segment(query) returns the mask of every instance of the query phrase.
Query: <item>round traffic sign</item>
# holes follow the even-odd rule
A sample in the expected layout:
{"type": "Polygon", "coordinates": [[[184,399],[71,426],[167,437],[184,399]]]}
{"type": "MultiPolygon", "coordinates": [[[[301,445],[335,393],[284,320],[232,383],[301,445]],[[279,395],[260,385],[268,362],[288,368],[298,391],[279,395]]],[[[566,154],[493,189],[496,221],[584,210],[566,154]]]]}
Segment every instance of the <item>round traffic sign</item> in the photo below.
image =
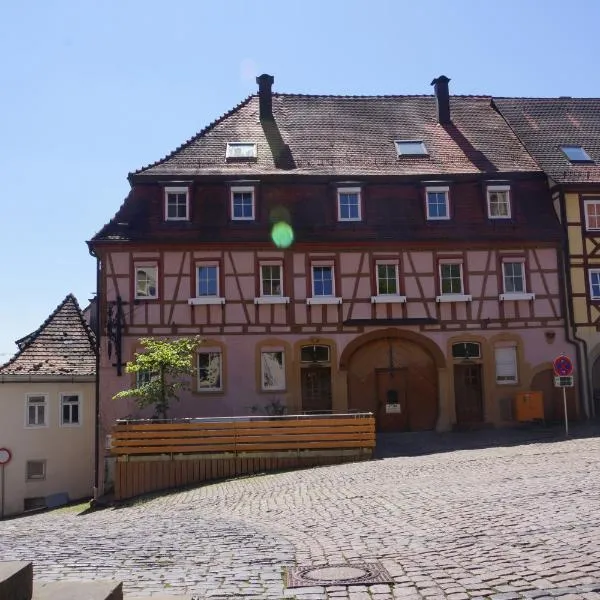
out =
{"type": "Polygon", "coordinates": [[[565,355],[561,355],[553,360],[553,366],[555,375],[561,377],[566,377],[572,375],[573,371],[573,364],[570,358],[565,355]]]}
{"type": "Polygon", "coordinates": [[[0,465],[4,465],[10,462],[12,455],[9,449],[5,448],[0,448],[0,465]]]}

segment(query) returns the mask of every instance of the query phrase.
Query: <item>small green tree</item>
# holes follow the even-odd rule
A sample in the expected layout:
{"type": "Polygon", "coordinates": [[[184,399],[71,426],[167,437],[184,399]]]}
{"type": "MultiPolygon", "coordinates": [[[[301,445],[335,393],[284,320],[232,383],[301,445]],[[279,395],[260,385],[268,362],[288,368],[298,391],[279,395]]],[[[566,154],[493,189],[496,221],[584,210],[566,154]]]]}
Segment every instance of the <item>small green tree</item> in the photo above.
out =
{"type": "MultiPolygon", "coordinates": [[[[135,397],[139,407],[154,406],[156,418],[166,419],[172,401],[178,400],[178,391],[187,388],[187,378],[195,373],[194,360],[194,354],[201,342],[199,337],[173,339],[141,338],[140,343],[144,350],[135,354],[134,360],[126,364],[126,372],[135,374],[142,373],[148,374],[144,382],[131,389],[124,390],[116,394],[113,399],[135,397]]],[[[141,380],[136,376],[136,382],[141,380]]]]}

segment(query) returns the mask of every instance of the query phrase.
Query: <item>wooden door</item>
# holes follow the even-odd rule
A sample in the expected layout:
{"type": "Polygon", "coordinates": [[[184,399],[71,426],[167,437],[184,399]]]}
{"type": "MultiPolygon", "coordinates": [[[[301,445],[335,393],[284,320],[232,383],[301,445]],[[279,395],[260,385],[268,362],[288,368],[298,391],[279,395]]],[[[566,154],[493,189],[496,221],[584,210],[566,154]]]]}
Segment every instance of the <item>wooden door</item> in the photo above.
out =
{"type": "Polygon", "coordinates": [[[483,422],[483,400],[481,374],[482,374],[482,368],[480,364],[474,364],[468,365],[460,364],[454,366],[454,384],[457,425],[475,425],[483,422]]]}
{"type": "Polygon", "coordinates": [[[408,388],[407,369],[379,369],[376,371],[377,391],[377,412],[376,417],[377,429],[381,431],[407,431],[409,427],[409,411],[407,394],[408,388]]]}
{"type": "Polygon", "coordinates": [[[322,367],[317,366],[301,368],[301,380],[302,410],[305,412],[331,412],[332,408],[331,381],[331,372],[330,367],[322,367]]]}

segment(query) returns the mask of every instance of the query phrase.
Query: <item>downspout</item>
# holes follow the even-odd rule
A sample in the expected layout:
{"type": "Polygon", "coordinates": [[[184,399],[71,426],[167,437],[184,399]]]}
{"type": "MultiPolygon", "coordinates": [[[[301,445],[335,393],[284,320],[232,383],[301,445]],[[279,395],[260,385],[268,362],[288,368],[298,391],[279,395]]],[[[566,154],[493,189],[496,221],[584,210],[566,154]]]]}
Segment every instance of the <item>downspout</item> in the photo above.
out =
{"type": "Polygon", "coordinates": [[[557,186],[559,193],[560,219],[565,231],[565,235],[563,239],[563,252],[559,254],[559,262],[565,279],[566,287],[566,295],[563,299],[565,311],[567,318],[565,322],[565,331],[567,340],[575,346],[580,374],[578,378],[578,388],[580,397],[583,402],[583,407],[585,414],[588,419],[593,416],[593,406],[588,365],[588,349],[587,342],[576,335],[575,330],[574,310],[572,300],[573,295],[570,262],[564,258],[569,256],[569,241],[568,226],[566,218],[566,208],[564,191],[562,186],[557,186]],[[583,372],[586,376],[580,376],[583,372]]]}

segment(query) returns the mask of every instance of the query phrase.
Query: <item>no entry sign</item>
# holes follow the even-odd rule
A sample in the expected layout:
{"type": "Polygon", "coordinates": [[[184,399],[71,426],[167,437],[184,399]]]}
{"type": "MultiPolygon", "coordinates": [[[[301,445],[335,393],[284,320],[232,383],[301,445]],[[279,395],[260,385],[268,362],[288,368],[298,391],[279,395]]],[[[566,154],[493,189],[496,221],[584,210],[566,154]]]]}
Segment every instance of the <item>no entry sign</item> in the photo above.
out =
{"type": "Polygon", "coordinates": [[[573,374],[573,364],[571,360],[568,356],[563,354],[554,359],[553,364],[554,374],[558,377],[567,377],[573,374]]]}

